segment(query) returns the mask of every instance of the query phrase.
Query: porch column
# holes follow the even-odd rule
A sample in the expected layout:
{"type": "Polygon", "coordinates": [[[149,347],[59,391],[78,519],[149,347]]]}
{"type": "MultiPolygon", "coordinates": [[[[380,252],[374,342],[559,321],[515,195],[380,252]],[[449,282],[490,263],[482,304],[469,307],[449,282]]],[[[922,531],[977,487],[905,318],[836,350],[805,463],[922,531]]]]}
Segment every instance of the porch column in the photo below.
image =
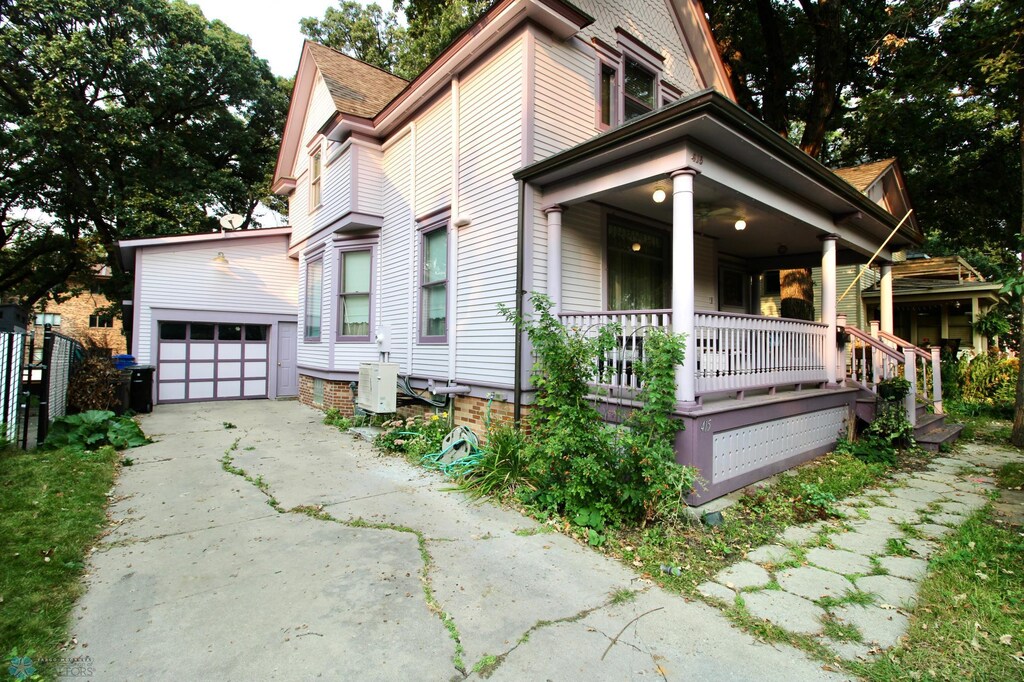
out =
{"type": "Polygon", "coordinates": [[[837,235],[826,235],[822,238],[822,271],[821,308],[822,322],[828,326],[825,342],[824,357],[826,380],[828,386],[837,386],[837,285],[836,281],[837,259],[837,235]]]}
{"type": "Polygon", "coordinates": [[[882,331],[888,334],[894,334],[893,301],[893,290],[892,265],[888,263],[882,263],[880,267],[881,276],[880,285],[880,327],[882,331]]]}
{"type": "Polygon", "coordinates": [[[672,312],[671,327],[673,333],[685,336],[686,349],[683,364],[676,367],[676,400],[683,405],[694,405],[696,401],[696,370],[694,285],[694,202],[693,189],[696,170],[682,169],[672,173],[673,189],[672,258],[671,303],[672,312]]]}
{"type": "Polygon", "coordinates": [[[559,205],[554,205],[543,209],[547,219],[547,292],[552,304],[552,313],[558,315],[562,310],[562,216],[563,208],[559,205]]]}

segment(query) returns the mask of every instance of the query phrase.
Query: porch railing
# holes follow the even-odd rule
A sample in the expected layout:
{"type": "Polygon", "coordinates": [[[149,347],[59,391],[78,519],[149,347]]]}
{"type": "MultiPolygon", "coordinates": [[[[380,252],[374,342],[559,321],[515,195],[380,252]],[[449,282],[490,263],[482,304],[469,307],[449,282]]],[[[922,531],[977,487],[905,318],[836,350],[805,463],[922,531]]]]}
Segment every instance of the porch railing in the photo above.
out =
{"type": "Polygon", "coordinates": [[[844,327],[850,341],[842,346],[839,355],[840,375],[862,388],[877,394],[878,382],[901,375],[910,383],[910,390],[906,400],[907,417],[911,424],[916,424],[918,394],[926,401],[930,395],[935,414],[943,414],[940,360],[938,348],[926,351],[897,336],[880,331],[877,322],[872,322],[870,334],[853,327],[844,327]]]}
{"type": "Polygon", "coordinates": [[[687,344],[687,352],[696,352],[696,391],[699,395],[792,385],[822,383],[826,381],[825,346],[828,327],[824,324],[790,319],[715,312],[698,312],[695,317],[695,338],[687,344]]]}
{"type": "Polygon", "coordinates": [[[640,384],[635,368],[644,359],[644,338],[649,331],[656,328],[669,328],[671,321],[670,310],[646,310],[642,311],[605,311],[589,313],[564,313],[559,316],[563,324],[589,337],[596,336],[601,328],[615,323],[619,328],[615,347],[608,352],[595,371],[593,382],[602,394],[631,399],[640,384]]]}

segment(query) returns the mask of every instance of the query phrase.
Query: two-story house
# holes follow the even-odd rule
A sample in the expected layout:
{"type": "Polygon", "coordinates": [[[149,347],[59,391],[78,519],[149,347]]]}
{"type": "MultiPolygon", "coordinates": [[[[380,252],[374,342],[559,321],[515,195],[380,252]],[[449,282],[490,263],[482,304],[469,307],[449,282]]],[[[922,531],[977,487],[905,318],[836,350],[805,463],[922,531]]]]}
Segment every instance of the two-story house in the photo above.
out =
{"type": "Polygon", "coordinates": [[[699,0],[504,0],[497,2],[412,82],[405,81],[313,42],[303,47],[272,189],[289,199],[290,228],[126,242],[121,245],[136,274],[134,355],[158,365],[157,402],[298,394],[304,403],[349,411],[361,362],[397,363],[403,390],[451,406],[458,421],[479,425],[487,408],[495,418],[520,416],[531,402],[529,345],[499,313],[499,304],[528,313],[530,292],[546,293],[565,322],[586,332],[609,321],[621,323],[620,347],[609,360],[614,374],[600,400],[629,407],[637,389],[631,366],[642,358],[645,330],[662,325],[687,336],[686,361],[677,369],[678,413],[688,426],[676,442],[680,462],[699,465],[708,484],[704,497],[717,496],[828,450],[851,422],[858,389],[847,382],[837,349],[836,270],[921,241],[913,224],[897,228],[898,218],[737,107],[699,0]],[[821,322],[760,317],[758,283],[765,270],[821,267],[821,322]],[[254,328],[252,378],[249,373],[249,326],[254,328]]]}

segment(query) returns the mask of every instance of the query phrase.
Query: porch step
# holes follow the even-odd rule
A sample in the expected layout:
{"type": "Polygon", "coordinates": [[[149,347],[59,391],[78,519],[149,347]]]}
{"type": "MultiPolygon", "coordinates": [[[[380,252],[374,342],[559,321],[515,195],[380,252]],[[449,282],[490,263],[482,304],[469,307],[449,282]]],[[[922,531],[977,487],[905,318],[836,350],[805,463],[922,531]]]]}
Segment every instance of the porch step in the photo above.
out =
{"type": "Polygon", "coordinates": [[[922,414],[919,410],[914,431],[914,437],[919,440],[921,436],[931,431],[945,427],[945,416],[926,412],[922,414]]]}
{"type": "Polygon", "coordinates": [[[921,448],[932,452],[936,452],[940,451],[943,444],[947,444],[951,445],[955,443],[964,427],[962,424],[943,424],[941,427],[932,429],[919,436],[915,436],[915,440],[921,448]]]}

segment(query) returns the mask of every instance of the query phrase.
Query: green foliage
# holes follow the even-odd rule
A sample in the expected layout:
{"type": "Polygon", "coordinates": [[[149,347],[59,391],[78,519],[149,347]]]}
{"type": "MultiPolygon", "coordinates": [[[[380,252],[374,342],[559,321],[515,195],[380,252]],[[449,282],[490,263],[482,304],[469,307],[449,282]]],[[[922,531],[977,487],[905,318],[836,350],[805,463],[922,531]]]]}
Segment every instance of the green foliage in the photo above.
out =
{"type": "Polygon", "coordinates": [[[385,11],[380,5],[373,3],[365,6],[353,0],[343,0],[337,8],[329,7],[322,18],[308,17],[300,21],[301,30],[310,39],[336,49],[355,58],[407,79],[414,79],[450,43],[489,7],[489,0],[446,0],[439,2],[420,0],[409,0],[394,3],[395,11],[385,11]],[[406,21],[404,26],[398,15],[404,11],[406,21]]]}
{"type": "Polygon", "coordinates": [[[837,499],[834,494],[825,490],[818,483],[801,483],[800,488],[801,494],[800,501],[812,517],[825,518],[838,514],[835,505],[837,499]]]}
{"type": "Polygon", "coordinates": [[[216,215],[231,211],[247,217],[244,227],[253,227],[252,215],[260,199],[269,195],[269,180],[276,158],[288,96],[264,61],[255,56],[249,40],[218,21],[208,21],[195,4],[166,0],[126,3],[115,0],[73,0],[58,3],[42,0],[2,2],[0,29],[0,119],[0,195],[4,209],[0,217],[0,289],[29,304],[51,293],[60,295],[70,290],[69,280],[90,280],[94,263],[106,263],[120,277],[117,241],[127,237],[205,231],[216,228],[216,215]]]}
{"type": "Polygon", "coordinates": [[[905,377],[899,376],[893,376],[877,383],[877,395],[884,401],[895,403],[904,400],[909,393],[910,389],[910,383],[905,377]]]}
{"type": "Polygon", "coordinates": [[[551,313],[549,300],[540,294],[530,297],[536,315],[527,321],[503,307],[505,317],[528,335],[536,357],[532,379],[537,391],[530,417],[531,436],[527,451],[529,478],[536,488],[526,493],[527,499],[545,509],[565,515],[579,526],[587,528],[589,542],[595,546],[604,542],[604,528],[625,521],[645,521],[672,512],[692,489],[696,472],[675,464],[674,438],[681,425],[670,416],[674,407],[674,368],[683,358],[683,341],[665,332],[652,331],[645,339],[645,362],[636,369],[643,386],[637,400],[644,406],[632,413],[621,427],[608,426],[589,399],[589,383],[601,358],[614,346],[617,329],[613,326],[599,328],[593,336],[566,327],[551,313]]]}
{"type": "Polygon", "coordinates": [[[488,432],[484,451],[478,463],[457,481],[459,488],[476,498],[487,497],[500,497],[515,493],[521,486],[530,489],[536,488],[530,478],[526,456],[527,439],[521,431],[508,424],[500,424],[491,428],[488,432]]]}
{"type": "Polygon", "coordinates": [[[335,426],[340,430],[345,431],[352,427],[353,420],[342,415],[338,409],[334,408],[329,408],[326,412],[322,423],[326,425],[335,426]]]}
{"type": "Polygon", "coordinates": [[[960,399],[963,404],[989,408],[995,415],[1010,416],[1014,407],[1017,376],[1019,369],[1019,359],[1002,354],[990,353],[979,355],[972,359],[960,361],[960,399]]]}
{"type": "Polygon", "coordinates": [[[383,424],[384,431],[376,437],[374,443],[379,447],[392,452],[400,452],[417,461],[423,455],[440,452],[442,448],[442,442],[451,430],[447,411],[439,414],[433,413],[419,417],[397,418],[383,424]]]}
{"type": "Polygon", "coordinates": [[[140,446],[149,442],[135,421],[129,417],[116,417],[111,411],[93,410],[56,419],[50,427],[44,446],[49,449],[63,448],[78,452],[92,451],[110,445],[117,450],[140,446]]]}
{"type": "Polygon", "coordinates": [[[975,330],[983,335],[990,340],[996,337],[1004,337],[1011,332],[1011,324],[1006,311],[995,307],[974,321],[973,325],[975,330]]]}

